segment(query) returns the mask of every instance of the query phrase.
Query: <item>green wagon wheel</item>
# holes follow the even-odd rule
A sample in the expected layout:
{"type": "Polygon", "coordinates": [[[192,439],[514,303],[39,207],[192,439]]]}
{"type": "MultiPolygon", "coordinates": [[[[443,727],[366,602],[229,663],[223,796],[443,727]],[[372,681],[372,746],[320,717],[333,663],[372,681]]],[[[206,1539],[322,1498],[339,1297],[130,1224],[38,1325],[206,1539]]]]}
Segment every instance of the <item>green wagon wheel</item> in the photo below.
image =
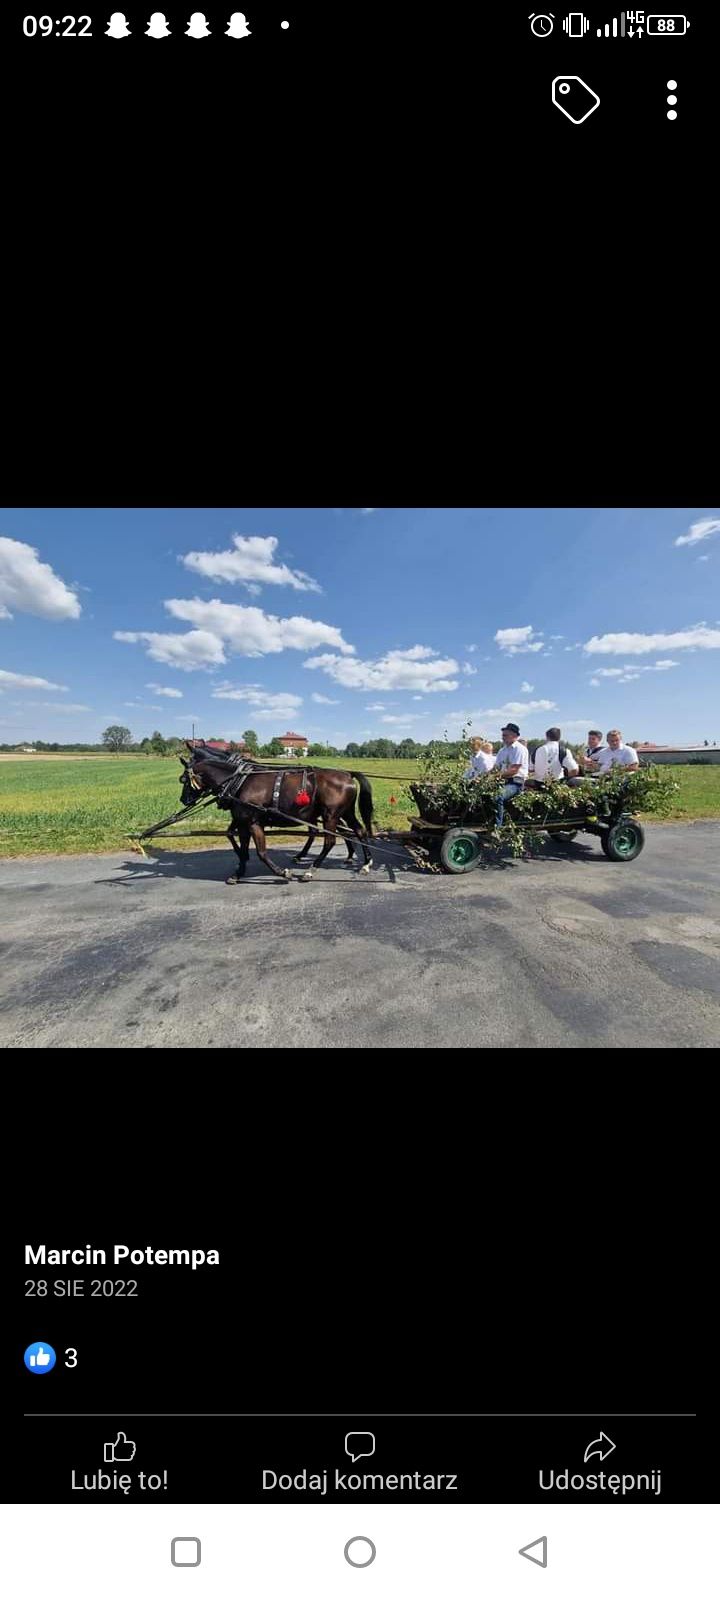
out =
{"type": "Polygon", "coordinates": [[[611,827],[606,834],[601,835],[601,845],[608,858],[614,861],[623,862],[631,860],[638,856],[643,848],[645,840],[644,829],[640,823],[630,818],[624,818],[611,827]]]}
{"type": "Polygon", "coordinates": [[[440,847],[440,857],[443,868],[450,873],[462,873],[475,869],[480,863],[482,854],[480,842],[476,834],[465,828],[457,827],[449,830],[443,835],[440,847]]]}

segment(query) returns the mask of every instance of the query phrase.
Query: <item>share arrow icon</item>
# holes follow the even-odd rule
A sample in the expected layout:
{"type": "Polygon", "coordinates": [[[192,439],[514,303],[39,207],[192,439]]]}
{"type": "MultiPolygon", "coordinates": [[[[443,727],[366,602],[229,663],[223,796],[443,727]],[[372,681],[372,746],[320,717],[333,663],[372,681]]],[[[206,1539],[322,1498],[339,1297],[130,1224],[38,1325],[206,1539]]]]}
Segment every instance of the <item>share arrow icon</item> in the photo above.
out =
{"type": "Polygon", "coordinates": [[[587,1446],[584,1457],[584,1462],[587,1463],[590,1458],[597,1454],[603,1462],[616,1447],[613,1441],[601,1431],[599,1438],[595,1439],[587,1446]]]}
{"type": "Polygon", "coordinates": [[[529,1544],[529,1545],[520,1549],[518,1553],[522,1556],[543,1568],[547,1568],[547,1537],[543,1536],[529,1544]],[[531,1554],[532,1551],[537,1551],[540,1546],[540,1554],[531,1554]]]}

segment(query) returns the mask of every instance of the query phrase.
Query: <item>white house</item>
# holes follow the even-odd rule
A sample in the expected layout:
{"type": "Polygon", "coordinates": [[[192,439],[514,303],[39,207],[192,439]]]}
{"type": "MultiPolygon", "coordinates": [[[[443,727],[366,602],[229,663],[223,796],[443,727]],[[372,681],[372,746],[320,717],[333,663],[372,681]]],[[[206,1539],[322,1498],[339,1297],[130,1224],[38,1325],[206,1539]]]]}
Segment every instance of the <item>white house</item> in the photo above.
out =
{"type": "Polygon", "coordinates": [[[306,737],[290,732],[288,732],[281,736],[278,736],[283,744],[285,756],[289,757],[306,756],[308,752],[308,742],[306,737]]]}

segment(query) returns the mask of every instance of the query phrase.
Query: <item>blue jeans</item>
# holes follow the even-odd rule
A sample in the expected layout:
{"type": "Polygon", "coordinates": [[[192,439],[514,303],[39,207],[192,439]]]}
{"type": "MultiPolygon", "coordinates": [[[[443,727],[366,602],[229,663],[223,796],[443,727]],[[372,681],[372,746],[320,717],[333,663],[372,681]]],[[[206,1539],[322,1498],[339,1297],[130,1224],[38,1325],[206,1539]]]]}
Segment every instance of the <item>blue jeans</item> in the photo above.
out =
{"type": "Polygon", "coordinates": [[[498,795],[496,809],[496,823],[498,827],[502,826],[504,817],[504,801],[518,793],[522,792],[524,785],[513,781],[510,781],[503,786],[498,795]]]}

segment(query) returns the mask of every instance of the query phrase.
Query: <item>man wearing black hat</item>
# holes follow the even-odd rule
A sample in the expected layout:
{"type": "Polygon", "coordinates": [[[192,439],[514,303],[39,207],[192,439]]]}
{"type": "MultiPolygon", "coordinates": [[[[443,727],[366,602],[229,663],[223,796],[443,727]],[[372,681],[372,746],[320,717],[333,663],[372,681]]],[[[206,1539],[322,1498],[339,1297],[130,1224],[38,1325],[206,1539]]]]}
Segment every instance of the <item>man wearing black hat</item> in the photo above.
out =
{"type": "Polygon", "coordinates": [[[504,801],[514,795],[523,791],[528,775],[529,761],[527,747],[519,742],[519,726],[511,722],[501,729],[503,744],[495,759],[495,767],[503,770],[506,778],[505,784],[499,791],[497,800],[496,817],[497,827],[502,826],[504,815],[504,801]]]}

